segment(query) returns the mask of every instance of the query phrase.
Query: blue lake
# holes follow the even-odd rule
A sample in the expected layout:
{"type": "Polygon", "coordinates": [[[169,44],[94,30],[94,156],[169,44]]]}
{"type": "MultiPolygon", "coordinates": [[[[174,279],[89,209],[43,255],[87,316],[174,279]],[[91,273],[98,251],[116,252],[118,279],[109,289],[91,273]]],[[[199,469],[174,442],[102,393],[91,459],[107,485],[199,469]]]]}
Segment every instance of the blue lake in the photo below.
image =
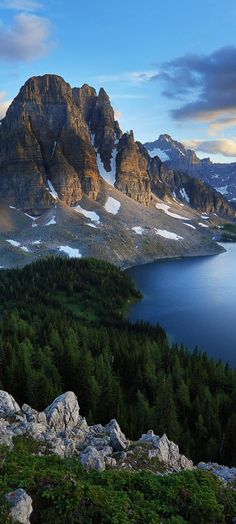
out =
{"type": "Polygon", "coordinates": [[[135,282],[137,287],[143,294],[143,300],[132,307],[129,317],[132,321],[141,320],[148,321],[153,324],[159,323],[166,331],[171,341],[181,343],[190,349],[194,349],[195,345],[209,355],[227,362],[236,367],[236,244],[223,244],[227,251],[217,256],[213,256],[161,261],[131,268],[127,272],[135,282]]]}

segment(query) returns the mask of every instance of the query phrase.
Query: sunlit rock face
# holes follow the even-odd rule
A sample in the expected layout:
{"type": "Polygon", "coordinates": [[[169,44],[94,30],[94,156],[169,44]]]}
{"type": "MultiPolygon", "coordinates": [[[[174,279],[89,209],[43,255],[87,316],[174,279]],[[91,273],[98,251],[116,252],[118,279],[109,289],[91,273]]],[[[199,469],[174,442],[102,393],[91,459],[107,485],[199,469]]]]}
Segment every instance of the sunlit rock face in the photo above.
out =
{"type": "Polygon", "coordinates": [[[69,206],[75,206],[85,196],[94,201],[104,198],[104,179],[133,200],[148,207],[152,199],[152,192],[163,199],[175,196],[195,209],[206,212],[234,216],[235,212],[223,197],[211,188],[181,172],[172,170],[170,165],[158,157],[158,153],[168,155],[159,149],[168,147],[182,163],[178,164],[186,168],[186,161],[191,162],[197,167],[199,163],[195,153],[191,153],[182,145],[172,140],[168,135],[163,135],[156,143],[143,145],[135,140],[133,132],[123,134],[116,119],[109,97],[102,87],[97,95],[94,88],[86,84],[79,88],[73,88],[60,77],[56,75],[46,75],[32,78],[27,81],[11,104],[0,126],[0,196],[7,204],[36,214],[42,210],[52,207],[58,198],[69,206]]]}
{"type": "Polygon", "coordinates": [[[133,131],[129,133],[125,133],[119,143],[117,159],[117,172],[116,187],[131,198],[142,204],[148,205],[151,199],[151,190],[150,179],[148,171],[148,156],[142,145],[134,140],[133,131]]]}
{"type": "Polygon", "coordinates": [[[199,158],[194,150],[190,149],[167,134],[161,134],[158,139],[152,142],[148,142],[144,145],[151,157],[158,155],[163,162],[165,162],[167,168],[179,171],[189,175],[194,178],[198,178],[205,184],[214,188],[230,202],[235,205],[236,197],[236,163],[214,163],[208,158],[199,158]]]}
{"type": "Polygon", "coordinates": [[[49,207],[52,201],[52,197],[49,191],[48,180],[50,180],[58,194],[59,198],[69,205],[73,205],[80,200],[85,192],[91,199],[96,199],[100,189],[100,181],[94,149],[91,144],[89,130],[81,109],[74,101],[72,89],[61,77],[53,75],[46,75],[42,77],[34,77],[27,81],[11,105],[2,123],[0,130],[0,197],[5,199],[13,205],[28,209],[49,207]]]}
{"type": "Polygon", "coordinates": [[[149,160],[149,173],[152,192],[162,199],[166,197],[176,198],[196,210],[207,213],[216,213],[219,215],[233,217],[235,216],[235,210],[223,196],[212,187],[205,184],[200,180],[192,177],[183,172],[174,170],[169,168],[166,163],[163,163],[157,155],[149,160]]]}

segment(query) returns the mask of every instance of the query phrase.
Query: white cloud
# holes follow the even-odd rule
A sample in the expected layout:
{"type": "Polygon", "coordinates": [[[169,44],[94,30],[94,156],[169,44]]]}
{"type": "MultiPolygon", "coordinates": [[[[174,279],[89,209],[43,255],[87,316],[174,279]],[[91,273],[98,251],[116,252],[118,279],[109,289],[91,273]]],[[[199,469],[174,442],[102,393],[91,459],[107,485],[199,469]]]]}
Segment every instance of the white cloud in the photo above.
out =
{"type": "Polygon", "coordinates": [[[0,25],[0,59],[18,61],[33,61],[47,54],[52,49],[53,45],[50,40],[51,30],[51,24],[48,19],[27,13],[22,13],[15,16],[11,28],[6,28],[0,25]]]}
{"type": "Polygon", "coordinates": [[[123,114],[120,110],[115,108],[114,111],[114,116],[115,120],[119,120],[118,121],[122,120],[123,114]]]}
{"type": "Polygon", "coordinates": [[[11,102],[11,100],[5,100],[6,96],[6,92],[2,91],[0,91],[0,120],[4,117],[9,106],[11,102]]]}
{"type": "Polygon", "coordinates": [[[4,1],[0,3],[0,7],[2,7],[8,9],[12,9],[22,11],[34,11],[41,8],[42,4],[39,2],[35,0],[4,0],[4,1]]]}
{"type": "Polygon", "coordinates": [[[211,124],[209,127],[208,134],[211,136],[217,135],[219,132],[219,131],[223,131],[223,130],[228,128],[235,127],[236,125],[236,114],[233,115],[231,112],[231,116],[227,117],[220,118],[211,123],[211,124]]]}
{"type": "Polygon", "coordinates": [[[157,76],[159,72],[155,71],[151,70],[151,71],[147,70],[147,71],[125,72],[119,73],[115,75],[99,75],[95,77],[98,82],[103,83],[109,83],[122,82],[134,84],[140,84],[149,81],[153,76],[157,76]]]}
{"type": "Polygon", "coordinates": [[[210,154],[220,154],[226,157],[236,157],[236,140],[232,139],[228,139],[222,138],[223,139],[212,140],[206,141],[198,139],[192,140],[187,140],[183,142],[185,146],[198,151],[210,154]]]}

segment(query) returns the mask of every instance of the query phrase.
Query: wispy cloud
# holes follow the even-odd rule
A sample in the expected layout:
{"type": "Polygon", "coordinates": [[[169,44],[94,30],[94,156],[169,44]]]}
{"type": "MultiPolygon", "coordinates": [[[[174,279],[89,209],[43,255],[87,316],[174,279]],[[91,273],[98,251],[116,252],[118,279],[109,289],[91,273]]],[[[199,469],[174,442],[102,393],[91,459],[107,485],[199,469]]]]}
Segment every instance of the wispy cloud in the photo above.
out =
{"type": "Polygon", "coordinates": [[[42,8],[42,4],[36,0],[4,0],[0,2],[0,7],[7,9],[12,9],[20,11],[34,11],[42,8]]]}
{"type": "Polygon", "coordinates": [[[132,94],[124,94],[120,93],[119,95],[118,93],[116,94],[110,95],[110,97],[112,100],[119,99],[124,99],[130,100],[134,99],[135,100],[146,99],[149,97],[146,95],[132,94]]]}
{"type": "Polygon", "coordinates": [[[140,84],[149,81],[154,75],[157,76],[159,72],[155,71],[151,70],[152,71],[143,71],[127,72],[123,72],[118,74],[110,75],[105,74],[97,75],[95,78],[98,82],[103,83],[111,83],[120,82],[134,84],[140,84]]]}
{"type": "Polygon", "coordinates": [[[162,64],[161,69],[158,75],[153,75],[152,80],[157,80],[163,82],[165,87],[163,93],[167,97],[171,99],[180,99],[182,102],[179,107],[171,110],[171,115],[175,120],[180,121],[191,119],[200,122],[210,123],[210,134],[228,127],[234,126],[236,117],[236,46],[228,46],[217,50],[209,55],[188,54],[170,61],[162,64]]]}
{"type": "Polygon", "coordinates": [[[5,28],[4,26],[0,26],[0,59],[18,61],[33,61],[49,53],[54,45],[51,38],[52,27],[50,21],[46,18],[37,16],[30,13],[20,13],[14,17],[12,26],[9,28],[5,28]]]}
{"type": "Polygon", "coordinates": [[[236,140],[232,139],[226,139],[222,138],[217,140],[206,140],[206,141],[198,139],[192,140],[185,140],[184,143],[185,146],[191,149],[194,149],[197,153],[197,151],[210,154],[220,154],[226,157],[236,157],[236,140]]]}
{"type": "Polygon", "coordinates": [[[115,108],[114,111],[114,116],[115,120],[119,120],[118,121],[122,120],[123,114],[120,110],[115,108]]]}
{"type": "Polygon", "coordinates": [[[0,120],[4,117],[8,108],[11,103],[11,100],[6,100],[6,97],[7,95],[5,91],[0,91],[0,120]]]}

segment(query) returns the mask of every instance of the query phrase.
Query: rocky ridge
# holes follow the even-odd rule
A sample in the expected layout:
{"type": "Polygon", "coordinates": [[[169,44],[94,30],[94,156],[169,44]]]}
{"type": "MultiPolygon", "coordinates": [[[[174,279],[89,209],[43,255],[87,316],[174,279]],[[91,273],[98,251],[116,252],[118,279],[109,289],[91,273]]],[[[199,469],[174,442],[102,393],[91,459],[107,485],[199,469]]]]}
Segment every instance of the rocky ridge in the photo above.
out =
{"type": "MultiPolygon", "coordinates": [[[[136,469],[140,467],[137,457],[141,450],[146,469],[158,472],[177,472],[183,470],[190,470],[194,468],[193,462],[181,454],[177,445],[169,440],[165,434],[160,437],[151,430],[141,436],[136,442],[132,442],[125,436],[116,420],[112,420],[104,426],[100,424],[89,426],[85,418],[80,415],[80,410],[77,398],[73,392],[67,392],[57,397],[44,411],[39,412],[24,403],[20,408],[11,395],[5,391],[0,391],[0,445],[4,445],[12,449],[14,445],[14,437],[21,436],[34,439],[39,445],[39,454],[56,454],[63,458],[70,457],[76,455],[86,469],[95,469],[99,471],[105,470],[107,466],[128,469],[133,469],[136,460],[136,469]]],[[[199,463],[198,468],[210,470],[225,481],[236,481],[236,468],[230,468],[216,464],[199,463]]]]}
{"type": "Polygon", "coordinates": [[[203,183],[201,179],[195,178],[185,173],[169,168],[166,163],[161,162],[161,161],[157,155],[149,160],[149,169],[152,192],[162,199],[164,199],[168,196],[179,200],[200,212],[215,213],[221,216],[229,217],[231,219],[235,217],[235,211],[216,189],[214,189],[203,183]]]}
{"type": "MultiPolygon", "coordinates": [[[[166,169],[159,166],[157,161],[152,161],[153,152],[148,153],[141,143],[135,141],[133,132],[123,134],[115,117],[109,97],[102,87],[97,95],[94,88],[85,84],[80,88],[73,88],[58,75],[48,75],[30,78],[20,90],[1,122],[0,131],[0,199],[4,199],[9,205],[28,211],[36,216],[46,209],[52,208],[57,198],[69,206],[76,206],[85,195],[92,201],[100,201],[107,190],[104,180],[135,201],[147,206],[152,202],[152,195],[162,183],[162,191],[157,192],[158,196],[167,197],[170,188],[165,179],[172,178],[171,185],[177,196],[181,198],[181,187],[187,183],[170,173],[166,173],[163,181],[163,173],[166,169]]],[[[216,198],[209,188],[196,184],[191,187],[191,197],[188,203],[193,208],[208,212],[208,208],[223,215],[234,216],[235,212],[221,195],[216,198]]]]}
{"type": "MultiPolygon", "coordinates": [[[[194,470],[193,462],[180,454],[178,446],[169,440],[165,434],[161,437],[157,435],[151,430],[141,436],[139,440],[135,442],[129,441],[120,429],[118,422],[114,419],[104,426],[100,424],[89,426],[86,421],[81,415],[77,399],[73,392],[64,393],[58,397],[42,412],[38,412],[25,403],[21,409],[12,396],[5,391],[0,391],[0,444],[13,449],[15,437],[31,438],[37,443],[39,455],[57,454],[62,458],[76,456],[86,470],[94,469],[98,471],[103,471],[107,468],[127,469],[128,471],[145,469],[159,475],[173,474],[182,470],[194,470]]],[[[30,516],[33,510],[33,500],[23,489],[19,488],[5,495],[11,507],[10,514],[12,521],[24,524],[30,524],[30,516]]],[[[198,468],[210,471],[217,476],[224,482],[234,482],[236,478],[236,468],[230,468],[216,464],[199,463],[198,468]]]]}
{"type": "Polygon", "coordinates": [[[158,155],[165,164],[166,168],[182,172],[192,177],[199,179],[205,184],[215,189],[220,194],[233,204],[236,200],[236,163],[214,163],[208,158],[201,159],[196,155],[195,151],[186,147],[181,143],[175,140],[169,134],[161,134],[157,140],[152,142],[148,142],[144,144],[151,157],[158,155]]]}

